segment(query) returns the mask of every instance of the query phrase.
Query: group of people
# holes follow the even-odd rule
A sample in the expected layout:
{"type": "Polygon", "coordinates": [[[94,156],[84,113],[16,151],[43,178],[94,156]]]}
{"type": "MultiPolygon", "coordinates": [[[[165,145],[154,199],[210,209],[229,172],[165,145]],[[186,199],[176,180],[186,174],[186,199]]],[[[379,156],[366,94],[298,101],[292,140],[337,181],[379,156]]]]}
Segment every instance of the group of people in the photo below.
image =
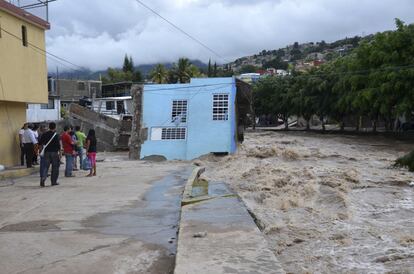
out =
{"type": "Polygon", "coordinates": [[[63,155],[65,158],[65,177],[76,177],[72,172],[81,169],[90,171],[87,177],[96,176],[96,164],[97,142],[95,130],[90,129],[87,136],[81,131],[79,125],[74,128],[70,126],[65,126],[62,134],[59,135],[56,130],[56,123],[50,122],[48,130],[43,126],[37,128],[31,124],[25,124],[19,132],[19,137],[21,149],[21,164],[23,165],[26,158],[26,165],[29,169],[40,161],[40,186],[43,187],[48,176],[49,167],[52,166],[51,175],[51,186],[58,185],[59,169],[63,155]],[[79,157],[79,168],[76,162],[79,157]]]}

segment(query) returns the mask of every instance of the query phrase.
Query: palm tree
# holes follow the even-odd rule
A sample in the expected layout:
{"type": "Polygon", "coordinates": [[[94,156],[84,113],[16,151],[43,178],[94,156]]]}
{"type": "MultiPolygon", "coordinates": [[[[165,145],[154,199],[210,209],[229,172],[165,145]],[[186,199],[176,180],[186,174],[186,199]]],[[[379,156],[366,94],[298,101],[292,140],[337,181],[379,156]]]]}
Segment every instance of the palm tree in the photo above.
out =
{"type": "Polygon", "coordinates": [[[176,77],[179,83],[185,83],[189,82],[192,76],[192,72],[191,67],[192,65],[188,58],[180,58],[177,64],[175,64],[173,70],[176,77]]]}
{"type": "Polygon", "coordinates": [[[150,73],[151,80],[156,83],[160,84],[167,83],[168,76],[168,72],[164,65],[162,64],[157,64],[154,68],[150,73]]]}

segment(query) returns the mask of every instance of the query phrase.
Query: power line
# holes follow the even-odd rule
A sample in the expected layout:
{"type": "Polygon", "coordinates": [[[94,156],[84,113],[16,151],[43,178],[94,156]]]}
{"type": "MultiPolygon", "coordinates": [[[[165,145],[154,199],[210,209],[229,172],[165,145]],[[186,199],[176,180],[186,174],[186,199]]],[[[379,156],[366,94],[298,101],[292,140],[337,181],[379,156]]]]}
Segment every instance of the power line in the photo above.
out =
{"type": "Polygon", "coordinates": [[[226,59],[214,50],[201,41],[182,29],[172,22],[147,5],[140,0],[134,0],[138,3],[156,15],[169,24],[177,30],[182,33],[186,36],[200,45],[207,50],[227,63],[229,63],[226,59]]]}
{"type": "MultiPolygon", "coordinates": [[[[29,42],[28,41],[28,45],[32,47],[31,48],[36,50],[40,53],[47,57],[53,58],[54,60],[55,61],[61,64],[66,66],[71,69],[75,71],[83,72],[83,71],[85,68],[56,55],[49,52],[29,42]],[[77,67],[81,69],[83,69],[82,70],[70,68],[65,64],[61,63],[63,62],[72,65],[73,67],[77,67]]],[[[0,31],[2,31],[20,41],[23,41],[23,39],[9,31],[0,26],[0,31]]]]}

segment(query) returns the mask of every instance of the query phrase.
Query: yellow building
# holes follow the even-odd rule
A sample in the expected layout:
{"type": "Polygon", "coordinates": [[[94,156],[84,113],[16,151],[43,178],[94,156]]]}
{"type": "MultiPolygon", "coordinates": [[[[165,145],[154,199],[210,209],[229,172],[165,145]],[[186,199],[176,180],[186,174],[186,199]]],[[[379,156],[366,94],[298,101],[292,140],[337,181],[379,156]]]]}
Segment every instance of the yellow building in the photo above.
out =
{"type": "Polygon", "coordinates": [[[47,74],[47,68],[45,52],[45,31],[50,28],[49,23],[3,0],[0,0],[0,165],[11,166],[18,165],[20,161],[20,151],[18,137],[18,131],[26,121],[26,108],[28,103],[48,103],[47,74]]]}

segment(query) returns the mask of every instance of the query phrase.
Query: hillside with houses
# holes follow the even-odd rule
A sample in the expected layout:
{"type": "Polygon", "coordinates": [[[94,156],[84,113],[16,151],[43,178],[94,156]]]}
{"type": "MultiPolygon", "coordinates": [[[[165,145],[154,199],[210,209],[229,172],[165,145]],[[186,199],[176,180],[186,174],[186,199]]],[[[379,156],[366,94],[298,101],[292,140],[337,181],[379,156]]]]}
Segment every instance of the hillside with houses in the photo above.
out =
{"type": "Polygon", "coordinates": [[[330,43],[324,41],[318,42],[312,42],[300,44],[296,42],[283,48],[272,50],[264,50],[257,54],[250,56],[242,57],[223,66],[236,72],[248,73],[246,72],[258,72],[270,68],[285,70],[290,69],[294,69],[298,71],[304,71],[313,67],[317,67],[324,63],[349,54],[353,49],[357,47],[361,40],[366,39],[370,39],[373,37],[371,36],[362,37],[356,36],[352,38],[347,38],[330,43]]]}

